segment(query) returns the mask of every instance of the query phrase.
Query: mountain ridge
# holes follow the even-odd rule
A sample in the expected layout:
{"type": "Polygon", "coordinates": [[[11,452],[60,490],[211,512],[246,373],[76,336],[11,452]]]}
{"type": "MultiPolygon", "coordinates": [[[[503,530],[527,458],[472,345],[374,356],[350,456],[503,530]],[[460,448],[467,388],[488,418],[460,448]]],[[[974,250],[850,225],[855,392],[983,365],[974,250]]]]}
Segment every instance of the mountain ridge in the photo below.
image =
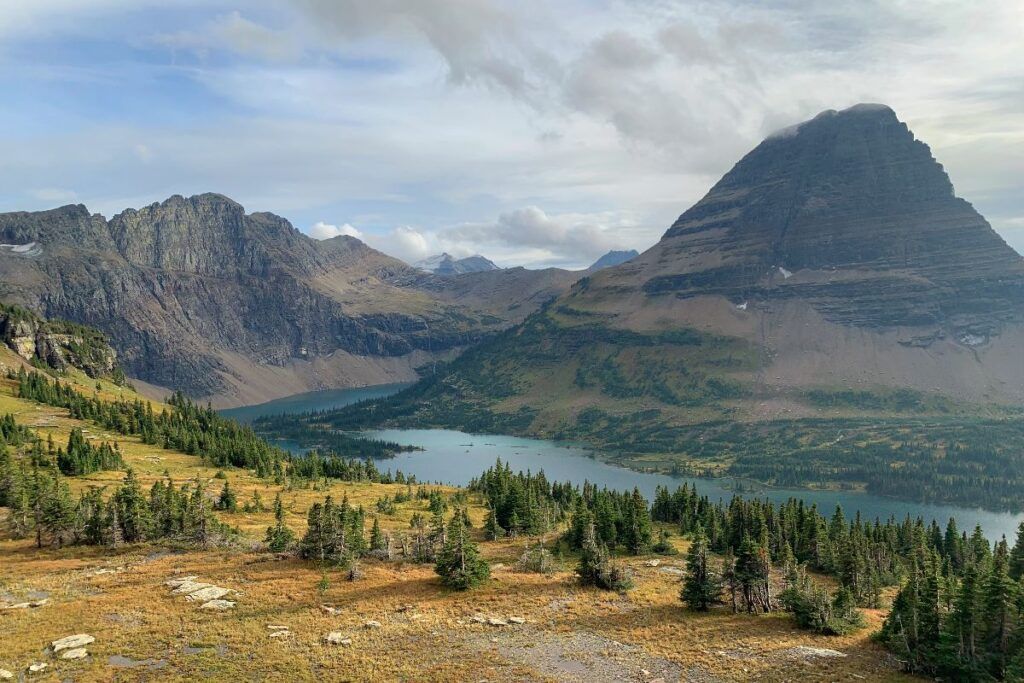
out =
{"type": "Polygon", "coordinates": [[[529,293],[548,284],[534,284],[532,275],[520,274],[516,287],[524,294],[519,310],[510,311],[502,299],[478,288],[476,308],[459,302],[449,286],[348,236],[319,242],[302,234],[285,219],[266,212],[245,213],[244,207],[221,194],[207,193],[187,198],[177,195],[138,209],[127,209],[108,220],[78,204],[45,211],[0,214],[0,242],[13,246],[0,252],[0,297],[50,317],[60,317],[100,328],[111,338],[128,373],[151,384],[177,389],[224,406],[255,402],[312,389],[414,380],[416,366],[444,358],[536,310],[529,293]]]}

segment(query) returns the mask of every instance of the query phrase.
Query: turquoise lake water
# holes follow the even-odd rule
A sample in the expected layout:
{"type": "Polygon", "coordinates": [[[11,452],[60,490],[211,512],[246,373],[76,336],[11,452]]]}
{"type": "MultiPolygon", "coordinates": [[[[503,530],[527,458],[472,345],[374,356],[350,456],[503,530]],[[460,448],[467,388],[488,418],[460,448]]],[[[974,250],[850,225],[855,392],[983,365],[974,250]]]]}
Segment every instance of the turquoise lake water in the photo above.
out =
{"type": "MultiPolygon", "coordinates": [[[[604,463],[590,450],[544,440],[496,435],[473,435],[458,431],[434,429],[388,430],[369,431],[366,436],[419,447],[423,450],[402,453],[378,463],[381,469],[401,470],[421,481],[465,485],[500,458],[515,470],[544,471],[549,480],[582,483],[586,481],[622,491],[637,487],[650,500],[658,484],[674,489],[685,482],[695,485],[700,493],[714,500],[732,498],[733,480],[674,477],[669,475],[638,472],[604,463]]],[[[742,494],[782,502],[791,497],[801,498],[809,504],[816,504],[827,517],[838,503],[850,519],[858,510],[866,520],[910,517],[937,520],[943,528],[950,517],[955,517],[960,528],[969,530],[979,523],[992,540],[1004,535],[1012,542],[1024,515],[939,504],[909,502],[857,492],[755,487],[742,494]]],[[[389,395],[409,385],[395,384],[354,389],[321,391],[291,396],[264,404],[220,411],[225,415],[247,423],[259,416],[338,408],[358,401],[389,395]]]]}

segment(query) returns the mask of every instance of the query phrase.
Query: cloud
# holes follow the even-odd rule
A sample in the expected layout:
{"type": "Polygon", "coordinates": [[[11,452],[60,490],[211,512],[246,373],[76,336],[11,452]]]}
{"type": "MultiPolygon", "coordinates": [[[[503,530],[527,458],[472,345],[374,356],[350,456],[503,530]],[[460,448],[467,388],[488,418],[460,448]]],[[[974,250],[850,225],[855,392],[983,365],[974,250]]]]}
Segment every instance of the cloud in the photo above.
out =
{"type": "Polygon", "coordinates": [[[439,234],[440,240],[451,245],[459,245],[465,250],[481,253],[503,261],[514,255],[526,256],[529,261],[583,266],[609,250],[630,247],[631,237],[626,237],[638,226],[631,217],[608,213],[583,214],[579,213],[550,214],[536,206],[527,206],[500,214],[495,221],[484,223],[467,223],[444,229],[439,234]]]}
{"type": "Polygon", "coordinates": [[[307,232],[307,234],[317,240],[324,240],[343,235],[353,237],[359,239],[363,239],[363,233],[348,223],[346,223],[340,226],[326,223],[322,221],[317,221],[307,232]]]}
{"type": "Polygon", "coordinates": [[[204,60],[212,51],[227,50],[240,55],[253,57],[272,62],[279,62],[297,60],[301,55],[304,48],[293,31],[271,29],[244,17],[237,10],[217,17],[200,28],[183,30],[167,33],[159,33],[151,37],[153,43],[177,50],[189,50],[204,60]]]}

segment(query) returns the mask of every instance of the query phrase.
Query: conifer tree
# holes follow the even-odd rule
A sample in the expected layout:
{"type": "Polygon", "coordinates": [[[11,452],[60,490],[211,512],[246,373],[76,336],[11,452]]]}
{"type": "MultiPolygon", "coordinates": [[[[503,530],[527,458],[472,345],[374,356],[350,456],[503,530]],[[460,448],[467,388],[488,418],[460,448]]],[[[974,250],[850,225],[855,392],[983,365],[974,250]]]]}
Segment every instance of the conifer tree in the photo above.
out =
{"type": "Polygon", "coordinates": [[[1009,557],[1008,575],[1015,581],[1020,581],[1024,576],[1024,520],[1019,524],[1015,543],[1009,557]]]}
{"type": "Polygon", "coordinates": [[[479,556],[478,548],[471,538],[459,512],[457,510],[449,524],[446,541],[438,555],[435,570],[446,586],[459,590],[465,590],[475,586],[488,578],[490,571],[488,563],[479,556]]]}
{"type": "Polygon", "coordinates": [[[284,511],[280,493],[275,496],[274,507],[274,516],[275,522],[272,527],[268,527],[265,538],[269,550],[273,552],[284,552],[291,546],[294,541],[294,533],[286,526],[284,511]]]}
{"type": "Polygon", "coordinates": [[[484,535],[486,540],[493,541],[505,535],[505,532],[498,523],[497,516],[493,507],[489,507],[484,526],[484,535]]]}
{"type": "Polygon", "coordinates": [[[691,545],[687,553],[686,564],[686,574],[683,580],[680,595],[681,600],[691,609],[698,611],[708,611],[710,607],[721,602],[722,581],[714,572],[709,563],[709,552],[707,538],[702,527],[698,525],[693,534],[691,545]]]}
{"type": "Polygon", "coordinates": [[[370,550],[380,552],[386,550],[387,542],[384,534],[381,529],[378,517],[374,515],[370,538],[370,550]]]}
{"type": "Polygon", "coordinates": [[[217,509],[228,512],[237,512],[237,498],[234,492],[230,487],[229,481],[226,478],[223,487],[217,502],[217,509]]]}

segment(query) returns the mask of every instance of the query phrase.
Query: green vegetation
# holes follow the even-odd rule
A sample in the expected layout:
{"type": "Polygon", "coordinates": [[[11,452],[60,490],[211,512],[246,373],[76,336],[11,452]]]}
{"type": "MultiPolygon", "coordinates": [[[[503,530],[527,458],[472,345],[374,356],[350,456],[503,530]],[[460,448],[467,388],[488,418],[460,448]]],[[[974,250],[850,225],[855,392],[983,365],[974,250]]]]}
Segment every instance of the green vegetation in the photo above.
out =
{"type": "Polygon", "coordinates": [[[490,565],[480,557],[478,548],[468,533],[467,526],[464,522],[462,512],[456,511],[448,525],[447,536],[437,558],[435,570],[445,585],[456,590],[465,590],[478,585],[490,576],[490,565]]]}
{"type": "Polygon", "coordinates": [[[896,597],[879,637],[898,657],[908,671],[953,680],[995,680],[1020,681],[1024,672],[1024,582],[1011,571],[1010,553],[1024,553],[1024,529],[1023,525],[1012,552],[1004,538],[993,550],[977,532],[971,538],[948,536],[948,546],[915,549],[908,566],[908,579],[896,597]]]}

